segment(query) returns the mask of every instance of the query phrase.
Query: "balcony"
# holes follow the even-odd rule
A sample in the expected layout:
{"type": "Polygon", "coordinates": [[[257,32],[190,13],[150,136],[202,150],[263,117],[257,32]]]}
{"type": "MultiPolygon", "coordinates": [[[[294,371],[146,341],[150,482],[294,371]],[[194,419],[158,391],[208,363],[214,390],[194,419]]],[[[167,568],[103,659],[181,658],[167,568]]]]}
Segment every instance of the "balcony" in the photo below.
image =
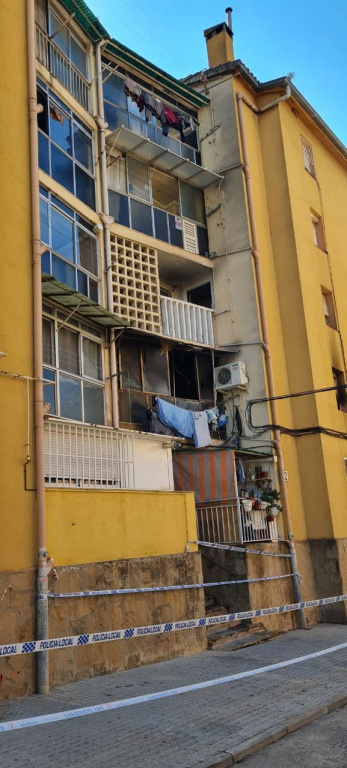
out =
{"type": "Polygon", "coordinates": [[[81,105],[85,110],[89,111],[89,104],[90,84],[72,63],[63,53],[53,40],[36,25],[36,56],[39,62],[48,69],[51,73],[71,94],[81,105]]]}
{"type": "Polygon", "coordinates": [[[243,509],[242,500],[233,500],[196,504],[196,511],[199,541],[214,543],[243,543],[278,541],[279,535],[277,517],[271,523],[266,520],[266,512],[256,510],[249,513],[243,509]]]}
{"type": "Polygon", "coordinates": [[[100,427],[50,418],[44,422],[44,464],[45,484],[47,488],[72,488],[101,490],[147,490],[164,491],[173,490],[171,439],[166,437],[164,446],[162,436],[127,432],[106,427],[100,427]]]}
{"type": "Polygon", "coordinates": [[[161,310],[162,334],[171,338],[196,344],[213,347],[214,345],[213,323],[212,322],[213,310],[184,301],[167,297],[161,297],[161,310]]]}

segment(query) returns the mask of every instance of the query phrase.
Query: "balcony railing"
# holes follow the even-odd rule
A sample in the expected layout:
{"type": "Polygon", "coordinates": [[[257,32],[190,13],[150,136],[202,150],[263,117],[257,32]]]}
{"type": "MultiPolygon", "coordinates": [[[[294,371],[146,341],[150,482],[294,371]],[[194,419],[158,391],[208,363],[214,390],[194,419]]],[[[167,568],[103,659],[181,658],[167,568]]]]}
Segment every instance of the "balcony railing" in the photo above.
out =
{"type": "Polygon", "coordinates": [[[36,55],[39,62],[45,66],[86,110],[89,110],[89,100],[90,86],[88,82],[59,48],[37,25],[36,28],[36,55]]]}
{"type": "Polygon", "coordinates": [[[259,510],[245,511],[238,499],[207,505],[197,505],[196,510],[199,541],[215,543],[242,543],[265,541],[278,541],[277,517],[271,522],[266,521],[266,512],[259,510]]]}
{"type": "Polygon", "coordinates": [[[135,487],[134,474],[134,448],[132,435],[117,432],[113,429],[50,420],[44,423],[44,462],[45,482],[46,486],[57,488],[63,487],[105,489],[131,489],[135,487]]]}
{"type": "Polygon", "coordinates": [[[184,301],[179,300],[168,297],[161,297],[161,306],[162,328],[163,335],[176,339],[213,347],[214,343],[213,327],[212,320],[213,310],[184,301]]]}

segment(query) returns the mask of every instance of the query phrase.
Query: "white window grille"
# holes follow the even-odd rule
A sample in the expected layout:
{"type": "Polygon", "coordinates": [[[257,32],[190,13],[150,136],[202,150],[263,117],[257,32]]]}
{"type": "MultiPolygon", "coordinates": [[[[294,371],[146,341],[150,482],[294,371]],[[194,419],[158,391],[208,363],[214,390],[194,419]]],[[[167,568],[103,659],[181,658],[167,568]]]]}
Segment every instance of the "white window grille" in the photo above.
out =
{"type": "Polygon", "coordinates": [[[157,250],[127,239],[111,234],[112,274],[113,296],[113,311],[132,326],[141,330],[157,333],[161,332],[160,317],[160,293],[157,250]]]}

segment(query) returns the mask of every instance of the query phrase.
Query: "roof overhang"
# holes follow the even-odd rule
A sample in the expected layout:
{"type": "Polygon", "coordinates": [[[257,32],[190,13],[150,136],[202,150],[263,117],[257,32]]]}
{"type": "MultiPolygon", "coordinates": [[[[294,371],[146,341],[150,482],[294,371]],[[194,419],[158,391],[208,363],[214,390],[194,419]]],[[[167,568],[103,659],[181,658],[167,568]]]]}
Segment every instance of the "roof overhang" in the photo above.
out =
{"type": "Polygon", "coordinates": [[[188,160],[144,137],[140,136],[124,126],[121,126],[107,135],[106,142],[111,155],[115,149],[131,155],[140,160],[147,163],[159,170],[171,174],[177,178],[201,189],[207,187],[216,182],[220,182],[223,177],[208,170],[188,160]]]}
{"type": "Polygon", "coordinates": [[[100,326],[105,328],[124,327],[128,326],[119,317],[68,286],[58,281],[52,275],[42,274],[42,293],[43,299],[50,299],[69,311],[75,311],[86,320],[90,320],[100,326]]]}

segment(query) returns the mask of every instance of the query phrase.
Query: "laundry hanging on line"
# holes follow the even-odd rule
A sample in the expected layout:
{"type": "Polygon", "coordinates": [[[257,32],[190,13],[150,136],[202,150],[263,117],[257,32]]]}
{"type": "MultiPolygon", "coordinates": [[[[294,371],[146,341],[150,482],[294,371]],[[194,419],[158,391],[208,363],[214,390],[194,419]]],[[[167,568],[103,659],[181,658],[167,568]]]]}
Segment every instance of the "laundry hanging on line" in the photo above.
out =
{"type": "Polygon", "coordinates": [[[157,412],[160,421],[167,427],[173,430],[177,435],[188,438],[194,437],[195,447],[201,448],[211,445],[211,439],[208,424],[214,422],[218,414],[218,408],[207,409],[203,411],[193,411],[181,408],[166,401],[158,397],[156,400],[157,412]]]}
{"type": "Polygon", "coordinates": [[[161,123],[163,135],[168,136],[170,126],[179,132],[181,141],[185,142],[185,137],[184,130],[189,128],[191,132],[199,123],[195,118],[191,117],[187,119],[178,112],[166,106],[150,92],[141,89],[139,85],[127,76],[124,81],[124,91],[126,95],[130,97],[132,101],[136,103],[140,113],[145,109],[145,114],[146,122],[149,122],[154,115],[161,123]]]}

